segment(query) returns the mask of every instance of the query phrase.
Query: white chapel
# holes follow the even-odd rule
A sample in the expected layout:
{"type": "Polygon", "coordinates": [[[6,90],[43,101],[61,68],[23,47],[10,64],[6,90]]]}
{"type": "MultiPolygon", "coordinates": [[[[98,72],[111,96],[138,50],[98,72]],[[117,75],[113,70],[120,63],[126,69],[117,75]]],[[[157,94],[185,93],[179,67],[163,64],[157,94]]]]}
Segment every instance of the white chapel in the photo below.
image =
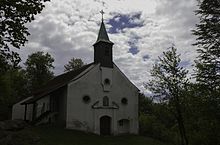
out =
{"type": "Polygon", "coordinates": [[[102,18],[102,20],[97,40],[94,44],[94,62],[86,65],[76,70],[65,73],[58,76],[49,81],[45,86],[38,90],[31,96],[17,103],[13,106],[12,119],[23,119],[38,125],[45,123],[58,123],[63,124],[65,128],[84,131],[102,135],[116,135],[128,133],[133,134],[138,134],[138,102],[139,90],[120,70],[113,61],[113,43],[109,39],[104,23],[102,18]]]}

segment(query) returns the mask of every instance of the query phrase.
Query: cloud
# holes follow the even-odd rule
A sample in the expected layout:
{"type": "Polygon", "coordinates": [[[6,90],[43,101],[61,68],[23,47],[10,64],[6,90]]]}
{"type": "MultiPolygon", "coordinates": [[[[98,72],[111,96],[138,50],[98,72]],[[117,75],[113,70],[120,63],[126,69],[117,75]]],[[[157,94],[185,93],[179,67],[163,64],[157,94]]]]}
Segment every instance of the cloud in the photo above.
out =
{"type": "Polygon", "coordinates": [[[20,50],[21,57],[24,61],[30,53],[41,51],[49,52],[55,59],[55,74],[59,74],[63,72],[63,67],[72,57],[81,58],[87,63],[92,62],[93,60],[93,43],[96,41],[101,19],[100,10],[104,9],[105,12],[104,17],[105,23],[108,30],[111,41],[114,42],[113,51],[113,57],[115,62],[131,81],[140,89],[144,92],[148,92],[148,90],[144,89],[143,82],[150,80],[150,70],[152,69],[152,65],[157,61],[158,56],[161,56],[163,51],[164,51],[174,43],[178,49],[178,53],[181,53],[182,63],[186,68],[192,70],[193,61],[197,55],[195,49],[191,44],[195,42],[195,38],[191,35],[191,31],[194,27],[198,20],[194,14],[197,2],[196,0],[181,1],[177,0],[157,0],[153,1],[149,0],[136,0],[135,2],[132,0],[104,0],[104,4],[102,0],[61,0],[55,0],[46,3],[46,6],[42,13],[37,16],[35,21],[27,25],[31,34],[28,38],[29,41],[25,47],[20,50]]]}
{"type": "Polygon", "coordinates": [[[116,14],[113,18],[109,20],[107,24],[111,25],[110,30],[109,28],[109,33],[118,33],[123,32],[123,29],[128,28],[142,27],[143,25],[143,21],[140,20],[141,13],[132,13],[130,14],[125,14],[127,15],[121,14],[123,15],[119,14],[116,14]]]}

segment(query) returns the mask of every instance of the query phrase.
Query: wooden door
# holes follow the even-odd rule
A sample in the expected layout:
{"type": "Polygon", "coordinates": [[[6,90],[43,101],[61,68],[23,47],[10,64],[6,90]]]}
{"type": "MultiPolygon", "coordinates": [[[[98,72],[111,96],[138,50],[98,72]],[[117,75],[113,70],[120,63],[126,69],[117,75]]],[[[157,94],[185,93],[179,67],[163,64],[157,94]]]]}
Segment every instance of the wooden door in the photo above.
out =
{"type": "Polygon", "coordinates": [[[104,116],[100,118],[100,134],[103,135],[110,135],[111,133],[111,117],[107,116],[104,116]]]}

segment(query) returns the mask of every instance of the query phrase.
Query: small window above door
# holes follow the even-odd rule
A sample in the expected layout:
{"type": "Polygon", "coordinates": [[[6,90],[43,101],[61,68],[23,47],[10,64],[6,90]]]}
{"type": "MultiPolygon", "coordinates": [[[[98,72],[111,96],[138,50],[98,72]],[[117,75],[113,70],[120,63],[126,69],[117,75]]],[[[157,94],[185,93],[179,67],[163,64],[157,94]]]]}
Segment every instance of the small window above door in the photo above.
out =
{"type": "Polygon", "coordinates": [[[103,106],[109,106],[109,98],[106,96],[104,96],[103,99],[103,106]]]}

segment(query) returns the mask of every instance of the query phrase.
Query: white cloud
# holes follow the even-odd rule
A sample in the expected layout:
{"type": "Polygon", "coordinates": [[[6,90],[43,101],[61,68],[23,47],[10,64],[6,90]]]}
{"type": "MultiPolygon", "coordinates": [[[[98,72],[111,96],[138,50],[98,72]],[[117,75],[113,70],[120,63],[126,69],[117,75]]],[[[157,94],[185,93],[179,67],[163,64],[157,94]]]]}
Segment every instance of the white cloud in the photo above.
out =
{"type": "MultiPolygon", "coordinates": [[[[103,5],[101,0],[61,0],[55,0],[46,3],[46,6],[42,13],[36,17],[36,20],[29,24],[28,27],[31,34],[29,41],[25,48],[19,51],[24,61],[30,53],[42,50],[50,53],[55,59],[56,74],[59,74],[63,72],[63,65],[67,63],[72,57],[82,58],[86,63],[93,62],[93,44],[96,40],[101,18],[99,11],[104,8],[105,13],[104,17],[106,22],[118,14],[126,14],[133,15],[141,12],[141,18],[133,20],[135,23],[143,22],[143,27],[127,28],[115,34],[109,34],[110,39],[115,43],[113,50],[114,58],[115,63],[116,63],[134,84],[142,90],[147,92],[143,86],[143,82],[146,82],[150,77],[150,70],[157,58],[168,47],[175,43],[181,56],[184,61],[192,63],[196,55],[195,47],[194,49],[191,44],[195,41],[193,36],[191,34],[191,30],[197,21],[193,11],[196,9],[196,0],[190,0],[186,1],[182,0],[135,0],[105,0],[103,5]],[[129,47],[128,41],[137,36],[139,39],[135,45],[138,47],[139,53],[135,55],[128,53],[129,47]],[[148,54],[149,59],[145,59],[142,58],[148,54]]],[[[107,29],[111,27],[109,24],[106,24],[107,29]]],[[[192,69],[191,64],[186,67],[192,69]]]]}

